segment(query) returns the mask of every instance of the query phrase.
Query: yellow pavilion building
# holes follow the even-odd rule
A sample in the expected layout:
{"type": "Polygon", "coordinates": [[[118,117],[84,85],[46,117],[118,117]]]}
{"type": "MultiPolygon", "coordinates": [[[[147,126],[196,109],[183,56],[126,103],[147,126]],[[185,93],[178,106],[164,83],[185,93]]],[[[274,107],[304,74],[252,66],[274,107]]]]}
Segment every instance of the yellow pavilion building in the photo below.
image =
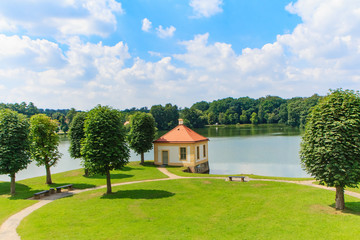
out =
{"type": "Polygon", "coordinates": [[[208,155],[208,143],[209,139],[197,133],[184,125],[183,124],[183,120],[179,118],[179,125],[153,142],[154,144],[154,161],[155,165],[183,166],[188,168],[189,171],[195,173],[204,173],[209,172],[208,155]]]}

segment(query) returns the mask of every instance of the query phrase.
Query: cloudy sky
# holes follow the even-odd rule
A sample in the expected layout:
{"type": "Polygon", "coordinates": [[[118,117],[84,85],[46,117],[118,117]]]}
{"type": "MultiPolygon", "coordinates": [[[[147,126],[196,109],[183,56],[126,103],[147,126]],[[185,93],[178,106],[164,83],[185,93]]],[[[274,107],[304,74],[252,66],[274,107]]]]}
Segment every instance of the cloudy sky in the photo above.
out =
{"type": "Polygon", "coordinates": [[[121,109],[171,103],[184,107],[201,100],[211,101],[222,98],[247,96],[256,98],[268,95],[275,95],[285,98],[300,96],[310,96],[315,93],[325,95],[330,88],[360,89],[360,0],[300,0],[291,2],[287,0],[127,0],[12,0],[0,2],[0,103],[31,102],[41,108],[72,108],[88,110],[97,104],[108,105],[121,109]]]}

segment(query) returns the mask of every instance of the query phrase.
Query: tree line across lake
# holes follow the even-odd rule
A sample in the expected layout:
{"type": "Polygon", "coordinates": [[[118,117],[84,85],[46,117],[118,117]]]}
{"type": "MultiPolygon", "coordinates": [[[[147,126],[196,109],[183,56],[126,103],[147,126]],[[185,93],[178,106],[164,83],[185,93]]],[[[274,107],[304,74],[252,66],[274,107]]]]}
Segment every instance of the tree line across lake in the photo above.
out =
{"type": "MultiPolygon", "coordinates": [[[[305,125],[307,116],[313,106],[315,106],[322,97],[316,94],[310,97],[295,97],[287,100],[277,96],[267,96],[256,99],[247,97],[234,98],[230,97],[209,102],[203,101],[195,103],[189,108],[180,108],[176,105],[169,103],[164,106],[160,105],[153,105],[150,109],[146,107],[138,108],[134,108],[122,110],[122,121],[124,122],[130,119],[130,116],[137,112],[152,113],[158,130],[169,130],[176,126],[179,118],[183,118],[186,126],[193,128],[201,128],[206,125],[223,124],[221,125],[240,124],[250,124],[281,123],[296,127],[302,127],[305,125]]],[[[0,109],[7,108],[18,112],[30,117],[36,114],[42,113],[59,122],[59,126],[58,130],[66,133],[69,129],[72,120],[78,111],[74,108],[68,109],[44,109],[38,108],[31,102],[28,104],[23,102],[21,103],[0,103],[0,109]]]]}

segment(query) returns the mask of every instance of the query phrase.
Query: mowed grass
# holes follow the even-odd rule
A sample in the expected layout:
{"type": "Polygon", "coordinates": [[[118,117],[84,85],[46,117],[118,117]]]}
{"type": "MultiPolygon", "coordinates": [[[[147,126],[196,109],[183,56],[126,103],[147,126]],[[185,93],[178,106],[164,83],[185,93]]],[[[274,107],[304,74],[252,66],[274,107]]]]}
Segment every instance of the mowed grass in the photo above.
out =
{"type": "MultiPolygon", "coordinates": [[[[10,194],[10,182],[0,182],[0,224],[13,214],[37,202],[34,200],[24,200],[31,197],[32,197],[34,193],[44,190],[48,190],[49,188],[68,184],[74,184],[74,188],[81,189],[104,185],[106,185],[106,177],[101,175],[96,175],[88,177],[84,177],[84,169],[79,169],[55,174],[52,174],[52,178],[53,184],[49,185],[45,184],[45,176],[32,178],[19,181],[16,182],[16,194],[13,198],[10,194]]],[[[162,173],[154,166],[152,161],[146,161],[144,166],[139,164],[139,162],[131,162],[121,170],[111,171],[111,183],[117,183],[149,179],[166,178],[168,177],[162,173]]]]}
{"type": "Polygon", "coordinates": [[[179,176],[188,177],[208,177],[206,176],[213,177],[218,177],[237,176],[248,176],[249,178],[258,179],[263,179],[282,180],[297,181],[314,180],[314,178],[302,178],[282,177],[262,176],[250,174],[229,174],[225,175],[215,174],[198,174],[194,173],[184,172],[185,169],[186,171],[186,167],[178,167],[166,166],[167,170],[172,173],[179,176]]]}
{"type": "Polygon", "coordinates": [[[24,219],[18,228],[18,232],[22,239],[145,239],[358,239],[360,232],[360,200],[346,196],[347,211],[336,211],[333,207],[334,192],[288,183],[254,181],[246,182],[228,182],[217,179],[181,179],[173,180],[143,183],[113,187],[114,194],[104,195],[102,190],[91,191],[55,201],[34,212],[24,219]]]}

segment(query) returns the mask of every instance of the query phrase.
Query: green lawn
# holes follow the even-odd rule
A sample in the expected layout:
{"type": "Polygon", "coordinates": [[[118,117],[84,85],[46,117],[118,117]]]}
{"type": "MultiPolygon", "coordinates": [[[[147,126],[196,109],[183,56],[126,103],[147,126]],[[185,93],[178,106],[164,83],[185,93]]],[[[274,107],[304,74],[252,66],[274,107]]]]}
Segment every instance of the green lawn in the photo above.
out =
{"type": "Polygon", "coordinates": [[[237,176],[247,176],[254,179],[266,179],[281,180],[300,181],[309,180],[313,180],[313,178],[302,178],[282,177],[262,176],[250,174],[230,174],[225,175],[213,174],[198,174],[185,172],[183,171],[187,168],[183,167],[176,167],[168,166],[166,167],[168,171],[179,176],[188,177],[207,177],[205,176],[214,177],[218,177],[237,176]]]}
{"type": "Polygon", "coordinates": [[[358,239],[360,232],[360,200],[346,195],[347,210],[343,212],[334,210],[333,206],[334,192],[310,187],[287,183],[254,181],[246,182],[228,182],[216,179],[182,179],[176,180],[143,183],[113,187],[114,194],[104,195],[103,189],[88,192],[55,201],[34,212],[23,220],[17,231],[23,239],[159,239],[358,239]]]}
{"type": "MultiPolygon", "coordinates": [[[[48,190],[50,187],[54,187],[72,183],[75,188],[80,188],[80,189],[103,185],[106,185],[106,177],[99,175],[88,177],[83,176],[84,172],[83,169],[79,169],[61,173],[52,174],[52,179],[54,184],[50,185],[45,184],[45,176],[32,178],[19,181],[16,184],[16,190],[17,194],[13,197],[9,196],[10,188],[10,182],[0,182],[0,224],[8,217],[24,208],[38,202],[33,200],[23,200],[33,196],[34,193],[44,190],[48,190]]],[[[113,171],[111,173],[111,179],[112,183],[127,182],[148,179],[167,178],[167,176],[162,173],[152,164],[154,162],[147,161],[144,166],[140,165],[139,162],[131,162],[121,170],[113,171]]]]}

